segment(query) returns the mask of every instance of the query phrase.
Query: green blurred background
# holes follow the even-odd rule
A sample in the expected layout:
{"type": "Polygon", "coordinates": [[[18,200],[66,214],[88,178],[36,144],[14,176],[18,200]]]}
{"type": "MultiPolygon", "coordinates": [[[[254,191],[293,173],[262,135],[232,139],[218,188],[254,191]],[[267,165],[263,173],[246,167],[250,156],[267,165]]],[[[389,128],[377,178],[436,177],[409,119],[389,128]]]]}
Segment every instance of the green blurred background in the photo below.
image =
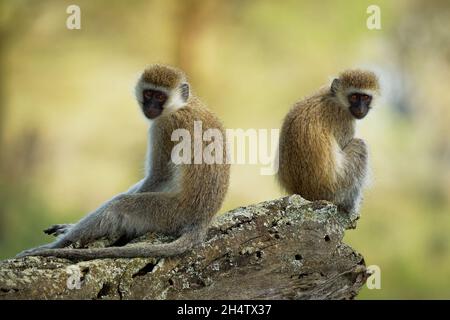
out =
{"type": "MultiPolygon", "coordinates": [[[[375,109],[359,125],[359,134],[371,145],[372,185],[366,192],[358,228],[347,233],[346,241],[365,256],[367,265],[379,264],[382,274],[381,290],[363,289],[358,298],[450,298],[450,89],[450,2],[446,1],[253,1],[137,1],[20,1],[0,1],[0,258],[11,257],[20,250],[52,240],[40,231],[50,224],[75,221],[113,195],[124,190],[142,176],[146,142],[146,124],[134,100],[133,87],[139,73],[147,64],[158,62],[172,64],[185,70],[195,91],[225,123],[227,128],[278,128],[292,103],[329,81],[331,76],[348,67],[367,67],[378,73],[383,85],[383,98],[375,109]],[[381,6],[382,30],[368,30],[366,8],[372,4],[381,6]],[[66,9],[71,3],[81,6],[81,30],[68,30],[66,9]]],[[[272,176],[261,176],[257,165],[235,165],[232,169],[231,185],[223,210],[278,197],[283,194],[272,176]]]]}

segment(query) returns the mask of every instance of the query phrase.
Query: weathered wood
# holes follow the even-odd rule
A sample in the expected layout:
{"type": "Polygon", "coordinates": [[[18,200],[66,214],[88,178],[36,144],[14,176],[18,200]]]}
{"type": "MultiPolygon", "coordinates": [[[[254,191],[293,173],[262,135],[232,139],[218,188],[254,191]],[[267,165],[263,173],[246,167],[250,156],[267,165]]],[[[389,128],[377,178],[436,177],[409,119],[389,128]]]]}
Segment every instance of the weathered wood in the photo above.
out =
{"type": "Polygon", "coordinates": [[[180,257],[166,258],[102,259],[77,263],[63,259],[36,257],[0,261],[0,298],[5,299],[223,299],[352,299],[365,282],[367,275],[363,257],[341,241],[345,229],[355,224],[345,214],[339,213],[334,205],[324,201],[310,202],[295,195],[288,197],[236,209],[218,217],[211,226],[205,243],[180,257]]]}

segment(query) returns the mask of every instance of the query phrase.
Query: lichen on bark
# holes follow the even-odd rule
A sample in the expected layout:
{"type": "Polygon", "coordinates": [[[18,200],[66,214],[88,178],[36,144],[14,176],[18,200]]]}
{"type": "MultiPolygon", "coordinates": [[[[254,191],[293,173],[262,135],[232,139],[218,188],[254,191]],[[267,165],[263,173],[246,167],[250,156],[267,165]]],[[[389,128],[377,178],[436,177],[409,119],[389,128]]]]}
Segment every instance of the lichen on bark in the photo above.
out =
{"type": "MultiPolygon", "coordinates": [[[[346,229],[354,227],[357,216],[350,216],[337,210],[336,206],[326,201],[310,202],[296,195],[235,209],[216,218],[209,228],[206,241],[189,252],[177,257],[165,258],[103,259],[79,262],[49,257],[28,257],[20,259],[11,259],[0,262],[0,299],[349,299],[354,298],[365,282],[367,274],[363,257],[342,241],[346,229]]],[[[152,235],[140,238],[134,242],[150,242],[168,240],[164,237],[152,235]]]]}

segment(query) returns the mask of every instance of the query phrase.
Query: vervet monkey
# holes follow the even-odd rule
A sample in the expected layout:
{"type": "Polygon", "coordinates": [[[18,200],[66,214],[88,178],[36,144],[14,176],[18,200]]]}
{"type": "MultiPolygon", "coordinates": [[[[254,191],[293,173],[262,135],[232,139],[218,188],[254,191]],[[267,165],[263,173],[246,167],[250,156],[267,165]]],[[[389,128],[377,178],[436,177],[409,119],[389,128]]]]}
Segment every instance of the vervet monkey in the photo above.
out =
{"type": "MultiPolygon", "coordinates": [[[[219,210],[226,194],[229,182],[229,165],[225,163],[197,164],[174,163],[171,158],[172,150],[176,143],[170,138],[175,129],[187,129],[193,138],[194,121],[201,121],[203,129],[218,129],[225,136],[222,124],[192,93],[184,73],[177,69],[163,65],[152,65],[143,72],[135,88],[136,98],[143,113],[150,122],[145,177],[127,191],[116,196],[73,225],[55,225],[44,231],[59,236],[55,242],[22,252],[19,257],[30,255],[51,256],[71,259],[86,260],[100,258],[120,258],[179,255],[202,241],[207,227],[214,214],[219,210]],[[83,245],[103,237],[123,243],[149,232],[155,232],[177,236],[177,240],[169,243],[150,245],[132,245],[121,247],[79,249],[63,248],[73,243],[78,242],[83,245]]],[[[225,142],[221,142],[225,151],[225,142]]]]}
{"type": "Polygon", "coordinates": [[[368,170],[368,153],[366,143],[361,139],[355,137],[355,120],[364,118],[372,107],[373,99],[378,95],[380,90],[378,80],[373,72],[359,70],[348,70],[341,73],[339,77],[333,80],[331,86],[323,88],[316,93],[296,103],[285,118],[281,130],[279,146],[279,162],[278,179],[281,185],[290,193],[296,193],[309,200],[327,200],[335,203],[341,210],[351,213],[358,211],[361,197],[361,191],[364,185],[368,170]]]}

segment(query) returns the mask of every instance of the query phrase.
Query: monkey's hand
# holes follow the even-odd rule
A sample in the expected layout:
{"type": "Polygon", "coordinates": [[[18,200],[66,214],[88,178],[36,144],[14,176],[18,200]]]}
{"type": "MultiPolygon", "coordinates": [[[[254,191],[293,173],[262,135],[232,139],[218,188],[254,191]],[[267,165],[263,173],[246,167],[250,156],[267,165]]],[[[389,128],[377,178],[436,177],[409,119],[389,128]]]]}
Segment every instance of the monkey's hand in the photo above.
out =
{"type": "Polygon", "coordinates": [[[350,142],[345,148],[344,151],[349,155],[353,157],[358,157],[365,161],[367,159],[368,149],[367,151],[367,146],[364,140],[357,138],[353,138],[350,142]]]}
{"type": "Polygon", "coordinates": [[[65,234],[75,225],[73,224],[55,224],[44,230],[44,234],[45,233],[49,235],[53,235],[56,237],[60,235],[65,234]]]}

